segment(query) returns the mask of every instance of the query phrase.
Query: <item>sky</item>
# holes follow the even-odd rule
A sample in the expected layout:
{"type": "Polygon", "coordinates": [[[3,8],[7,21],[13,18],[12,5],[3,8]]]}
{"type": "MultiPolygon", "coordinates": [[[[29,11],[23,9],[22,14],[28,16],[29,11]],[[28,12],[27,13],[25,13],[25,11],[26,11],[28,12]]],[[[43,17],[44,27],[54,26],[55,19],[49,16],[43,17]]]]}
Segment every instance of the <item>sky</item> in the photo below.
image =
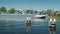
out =
{"type": "Polygon", "coordinates": [[[44,10],[49,9],[60,10],[60,0],[0,0],[0,7],[4,6],[5,7],[8,9],[13,8],[17,9],[18,10],[30,9],[37,10],[44,10]]]}

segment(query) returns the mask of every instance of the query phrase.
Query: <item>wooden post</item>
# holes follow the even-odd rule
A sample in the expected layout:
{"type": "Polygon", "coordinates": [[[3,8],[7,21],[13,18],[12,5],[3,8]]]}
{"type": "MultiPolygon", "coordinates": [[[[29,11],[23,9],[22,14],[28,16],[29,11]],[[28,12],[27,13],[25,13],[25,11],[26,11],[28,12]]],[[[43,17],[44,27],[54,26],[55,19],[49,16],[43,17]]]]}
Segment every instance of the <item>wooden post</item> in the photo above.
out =
{"type": "Polygon", "coordinates": [[[31,23],[31,19],[32,18],[28,17],[26,19],[26,30],[29,31],[30,29],[31,23]]]}
{"type": "Polygon", "coordinates": [[[27,17],[26,22],[26,26],[30,26],[31,24],[31,18],[29,17],[27,17]]]}
{"type": "Polygon", "coordinates": [[[48,24],[49,28],[51,26],[52,22],[52,18],[50,18],[50,20],[48,24]]]}
{"type": "Polygon", "coordinates": [[[56,34],[56,22],[55,24],[56,20],[55,18],[52,22],[52,19],[50,19],[49,26],[49,33],[51,34],[53,34],[51,33],[56,34]]]}

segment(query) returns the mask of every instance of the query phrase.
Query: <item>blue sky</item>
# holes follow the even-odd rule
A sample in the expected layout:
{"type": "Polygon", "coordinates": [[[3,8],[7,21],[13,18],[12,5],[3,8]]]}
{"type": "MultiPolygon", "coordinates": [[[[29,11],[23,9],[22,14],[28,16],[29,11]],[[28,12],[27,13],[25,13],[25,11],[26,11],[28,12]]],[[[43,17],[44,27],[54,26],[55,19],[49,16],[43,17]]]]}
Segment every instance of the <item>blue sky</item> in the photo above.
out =
{"type": "Polygon", "coordinates": [[[56,10],[60,10],[60,0],[0,0],[0,7],[3,6],[4,6],[8,9],[13,8],[15,8],[19,10],[28,9],[41,10],[52,9],[56,10]]]}

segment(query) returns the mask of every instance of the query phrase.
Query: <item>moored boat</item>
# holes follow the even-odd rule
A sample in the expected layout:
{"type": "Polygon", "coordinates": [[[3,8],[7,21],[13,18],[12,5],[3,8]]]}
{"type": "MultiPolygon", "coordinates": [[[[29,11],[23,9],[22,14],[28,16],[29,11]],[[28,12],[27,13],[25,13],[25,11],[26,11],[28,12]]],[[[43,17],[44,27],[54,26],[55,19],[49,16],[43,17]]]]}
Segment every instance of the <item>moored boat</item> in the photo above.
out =
{"type": "Polygon", "coordinates": [[[44,19],[48,16],[46,15],[35,15],[34,18],[43,19],[44,19]]]}

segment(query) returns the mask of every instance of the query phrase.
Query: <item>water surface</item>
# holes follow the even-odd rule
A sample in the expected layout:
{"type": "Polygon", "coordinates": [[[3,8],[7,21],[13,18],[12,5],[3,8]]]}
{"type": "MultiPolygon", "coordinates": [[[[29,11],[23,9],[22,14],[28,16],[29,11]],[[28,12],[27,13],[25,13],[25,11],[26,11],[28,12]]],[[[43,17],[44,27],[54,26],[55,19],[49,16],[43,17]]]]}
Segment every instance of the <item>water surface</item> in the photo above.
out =
{"type": "MultiPolygon", "coordinates": [[[[26,26],[26,18],[23,18],[23,19],[15,17],[15,18],[10,17],[8,18],[7,16],[3,17],[3,15],[0,19],[0,34],[50,34],[48,25],[49,19],[31,19],[31,25],[30,26],[26,26]]],[[[59,31],[60,27],[60,19],[55,19],[57,20],[56,23],[56,32],[55,30],[56,34],[60,34],[60,29],[59,31]]]]}

